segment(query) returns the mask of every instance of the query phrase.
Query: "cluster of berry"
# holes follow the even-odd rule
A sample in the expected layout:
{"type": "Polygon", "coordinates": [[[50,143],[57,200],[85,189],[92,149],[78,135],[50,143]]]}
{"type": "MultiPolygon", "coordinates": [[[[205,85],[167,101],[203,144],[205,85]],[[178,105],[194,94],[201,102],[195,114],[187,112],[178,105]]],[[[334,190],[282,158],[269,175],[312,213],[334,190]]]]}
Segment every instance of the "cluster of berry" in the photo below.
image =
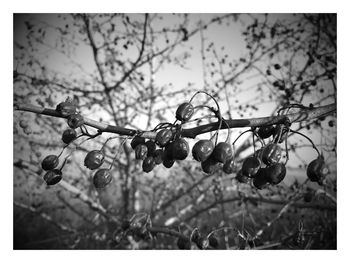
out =
{"type": "MultiPolygon", "coordinates": [[[[77,133],[75,129],[82,126],[84,123],[84,119],[77,111],[77,106],[75,102],[71,98],[67,98],[66,101],[62,102],[56,106],[56,111],[66,118],[67,116],[67,121],[69,128],[64,131],[62,135],[62,140],[65,144],[69,144],[77,138],[77,133]]],[[[58,156],[56,155],[49,155],[44,158],[41,165],[44,170],[47,171],[43,178],[48,185],[53,185],[58,183],[62,178],[62,170],[64,166],[65,162],[63,164],[60,169],[55,168],[59,165],[59,158],[62,153],[58,156]]]]}
{"type": "MultiPolygon", "coordinates": [[[[77,104],[70,98],[68,98],[64,101],[57,105],[56,110],[62,116],[67,118],[67,123],[69,127],[63,132],[62,137],[62,141],[67,145],[68,145],[79,137],[77,133],[76,129],[82,127],[84,123],[84,119],[82,115],[77,112],[77,104]]],[[[62,178],[62,170],[65,164],[66,158],[62,165],[60,169],[55,168],[59,165],[59,158],[63,151],[58,155],[50,155],[46,156],[42,162],[42,168],[47,171],[43,178],[48,185],[54,185],[58,183],[62,178]]],[[[94,150],[89,152],[86,156],[84,162],[85,166],[90,169],[94,170],[98,168],[103,164],[105,155],[104,156],[103,147],[102,146],[101,150],[94,150]]],[[[103,188],[111,182],[112,178],[111,174],[110,169],[99,169],[95,174],[93,178],[93,182],[96,188],[103,188]]]]}

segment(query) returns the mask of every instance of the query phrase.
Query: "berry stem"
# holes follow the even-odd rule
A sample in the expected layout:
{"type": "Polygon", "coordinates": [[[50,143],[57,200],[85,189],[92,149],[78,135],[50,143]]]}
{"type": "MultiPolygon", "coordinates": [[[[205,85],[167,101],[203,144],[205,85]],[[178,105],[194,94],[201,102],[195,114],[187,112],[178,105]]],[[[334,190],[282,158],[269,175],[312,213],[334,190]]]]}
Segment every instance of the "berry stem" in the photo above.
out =
{"type": "Polygon", "coordinates": [[[119,155],[121,152],[122,148],[123,149],[122,145],[123,146],[127,140],[131,138],[132,137],[126,137],[122,142],[119,148],[117,153],[113,159],[111,164],[109,168],[110,171],[111,169],[112,168],[114,163],[116,159],[119,155]]]}
{"type": "Polygon", "coordinates": [[[291,129],[289,129],[290,132],[295,133],[299,135],[304,137],[305,138],[311,143],[313,148],[315,149],[318,154],[319,158],[321,155],[319,151],[311,139],[307,136],[297,131],[295,131],[291,129]]]}
{"type": "MultiPolygon", "coordinates": [[[[289,155],[287,143],[287,139],[285,141],[285,146],[286,156],[286,160],[284,164],[286,165],[289,160],[289,155]]],[[[291,129],[288,129],[286,135],[286,139],[287,137],[288,139],[288,134],[290,130],[291,129]]]]}

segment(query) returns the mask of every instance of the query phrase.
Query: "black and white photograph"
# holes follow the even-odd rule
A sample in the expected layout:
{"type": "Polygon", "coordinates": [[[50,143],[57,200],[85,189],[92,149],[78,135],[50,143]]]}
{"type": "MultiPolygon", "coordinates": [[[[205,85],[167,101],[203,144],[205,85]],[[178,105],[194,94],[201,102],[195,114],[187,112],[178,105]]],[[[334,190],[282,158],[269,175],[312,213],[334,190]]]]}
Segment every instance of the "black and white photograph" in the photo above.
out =
{"type": "Polygon", "coordinates": [[[229,13],[157,12],[131,13],[59,13],[13,12],[13,111],[13,170],[13,250],[337,250],[337,94],[337,13],[310,12],[298,13],[232,13],[233,9],[228,8],[229,13]]]}

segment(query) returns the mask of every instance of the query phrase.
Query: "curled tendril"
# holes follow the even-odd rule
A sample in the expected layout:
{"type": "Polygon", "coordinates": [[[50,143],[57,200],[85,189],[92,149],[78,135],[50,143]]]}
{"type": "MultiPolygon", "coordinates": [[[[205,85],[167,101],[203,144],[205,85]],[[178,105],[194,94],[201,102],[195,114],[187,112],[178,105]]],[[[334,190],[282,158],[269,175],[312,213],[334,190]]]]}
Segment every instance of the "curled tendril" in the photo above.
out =
{"type": "Polygon", "coordinates": [[[307,136],[297,131],[295,131],[291,129],[288,130],[291,132],[297,134],[304,137],[305,138],[312,144],[312,146],[316,151],[318,155],[319,158],[321,155],[319,151],[311,139],[307,136]]]}
{"type": "Polygon", "coordinates": [[[282,111],[287,110],[286,114],[287,113],[288,113],[290,109],[294,108],[305,109],[309,109],[309,107],[307,107],[301,104],[295,103],[294,104],[290,104],[280,108],[281,109],[278,109],[277,113],[278,117],[280,115],[282,111]]]}
{"type": "MultiPolygon", "coordinates": [[[[219,130],[221,129],[222,121],[221,113],[220,108],[220,107],[217,101],[212,95],[205,91],[197,91],[191,98],[189,102],[191,103],[195,96],[201,93],[202,93],[210,97],[215,103],[217,107],[217,110],[212,109],[214,108],[208,107],[208,108],[215,114],[218,119],[219,123],[219,124],[218,128],[216,132],[211,138],[212,140],[216,135],[215,146],[217,143],[219,130]]],[[[207,107],[207,106],[202,105],[203,107],[207,107]]]]}

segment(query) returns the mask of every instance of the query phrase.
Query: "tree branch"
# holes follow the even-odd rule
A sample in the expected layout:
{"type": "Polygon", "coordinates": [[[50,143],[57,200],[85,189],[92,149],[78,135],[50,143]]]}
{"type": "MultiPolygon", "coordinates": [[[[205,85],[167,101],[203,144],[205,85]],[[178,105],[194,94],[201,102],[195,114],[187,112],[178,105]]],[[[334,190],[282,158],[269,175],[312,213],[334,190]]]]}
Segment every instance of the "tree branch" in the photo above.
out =
{"type": "MultiPolygon", "coordinates": [[[[230,128],[257,127],[276,124],[283,124],[288,120],[293,123],[309,120],[329,115],[336,112],[336,104],[331,104],[311,109],[303,109],[298,112],[284,115],[245,119],[230,119],[226,120],[230,128]]],[[[140,131],[123,127],[115,126],[92,120],[84,116],[84,124],[97,129],[102,132],[120,134],[118,135],[132,136],[139,132],[143,132],[140,136],[145,138],[154,139],[156,135],[156,132],[146,131],[140,131]]],[[[30,112],[60,118],[66,118],[54,109],[43,108],[32,105],[20,105],[16,104],[13,110],[30,112]]],[[[215,122],[208,124],[199,126],[192,128],[182,130],[182,137],[194,138],[198,135],[217,130],[219,122],[215,122]]],[[[220,129],[227,129],[227,125],[223,125],[220,129]]]]}

